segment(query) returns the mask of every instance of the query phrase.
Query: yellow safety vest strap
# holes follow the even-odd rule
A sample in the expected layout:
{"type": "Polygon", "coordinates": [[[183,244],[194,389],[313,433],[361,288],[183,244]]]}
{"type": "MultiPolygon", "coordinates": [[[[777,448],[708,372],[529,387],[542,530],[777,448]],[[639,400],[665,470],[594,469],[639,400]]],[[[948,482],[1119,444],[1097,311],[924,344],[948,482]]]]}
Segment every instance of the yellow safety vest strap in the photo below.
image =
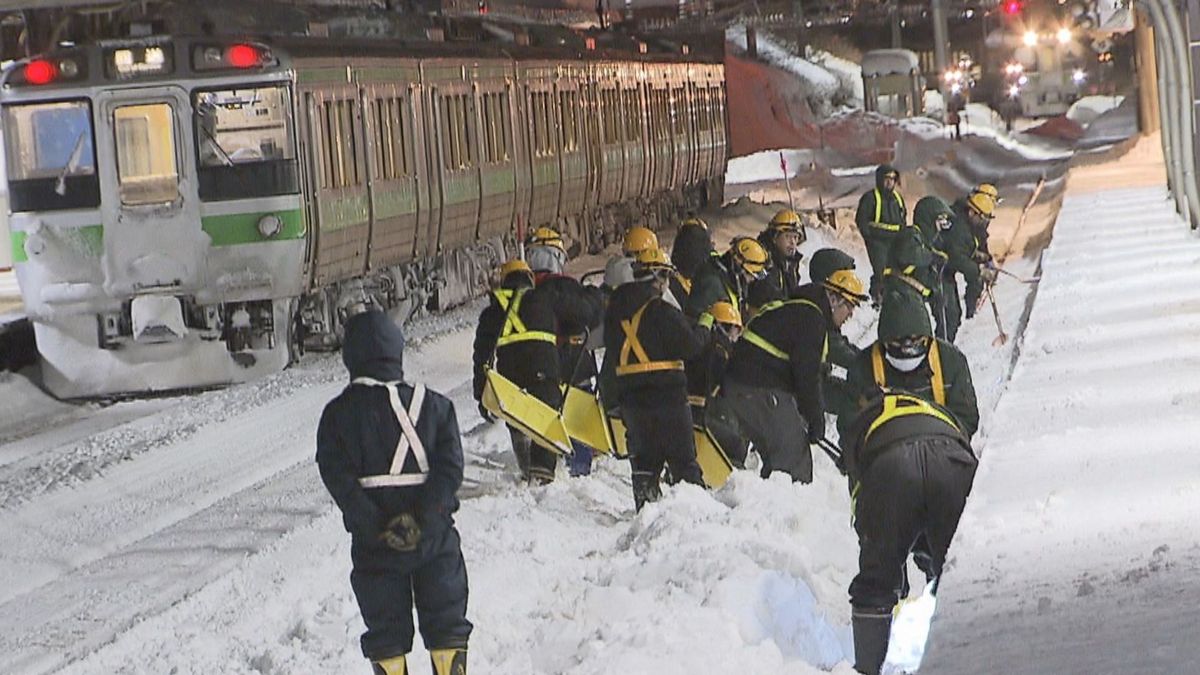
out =
{"type": "Polygon", "coordinates": [[[915,266],[908,266],[903,271],[898,273],[894,268],[885,268],[882,273],[885,276],[891,276],[914,289],[924,297],[931,296],[931,290],[925,285],[915,279],[911,274],[915,270],[915,266]]]}
{"type": "MultiPolygon", "coordinates": [[[[756,333],[748,327],[740,338],[761,349],[776,358],[786,361],[790,360],[790,355],[756,333]]],[[[761,307],[757,316],[760,317],[768,312],[779,308],[785,305],[800,304],[808,306],[821,313],[821,308],[815,303],[805,298],[799,298],[785,301],[778,300],[767,303],[761,307]]],[[[827,332],[823,342],[821,361],[826,362],[829,349],[829,337],[827,332]]]]}
{"type": "Polygon", "coordinates": [[[616,370],[618,376],[658,371],[675,370],[684,370],[684,362],[680,360],[669,360],[654,361],[650,359],[639,340],[638,331],[645,311],[653,300],[649,300],[641,306],[635,313],[631,319],[621,321],[621,326],[625,336],[616,370]],[[630,353],[636,358],[637,363],[630,363],[630,353]]]}
{"type": "MultiPolygon", "coordinates": [[[[875,227],[888,231],[898,232],[901,228],[900,224],[881,223],[882,211],[882,195],[879,189],[875,187],[874,191],[875,203],[875,215],[873,223],[875,227]]],[[[904,206],[902,198],[898,192],[892,191],[902,209],[904,206]]]]}
{"type": "Polygon", "coordinates": [[[553,333],[542,331],[531,331],[527,329],[519,315],[521,303],[526,289],[519,289],[515,293],[511,290],[505,289],[493,292],[502,309],[506,310],[505,322],[496,344],[497,348],[518,342],[533,341],[542,341],[557,344],[557,336],[553,333]]]}
{"type": "Polygon", "coordinates": [[[691,290],[692,284],[691,280],[680,273],[676,271],[675,275],[675,279],[683,289],[686,293],[690,294],[691,290]]]}
{"type": "Polygon", "coordinates": [[[932,373],[931,382],[934,400],[938,405],[946,406],[946,396],[944,379],[940,359],[940,352],[937,340],[936,339],[932,342],[928,358],[932,373]]]}
{"type": "MultiPolygon", "coordinates": [[[[934,400],[938,405],[946,406],[946,395],[944,379],[940,359],[940,350],[936,338],[932,343],[928,357],[931,371],[931,387],[934,400]]],[[[887,386],[884,364],[881,346],[877,342],[872,348],[871,354],[873,375],[876,385],[882,389],[887,386]]]]}
{"type": "Polygon", "coordinates": [[[927,402],[915,396],[903,394],[890,394],[884,397],[882,413],[872,422],[866,433],[864,441],[870,438],[871,434],[881,426],[892,420],[902,417],[914,415],[925,415],[937,418],[956,430],[960,430],[958,424],[951,417],[927,402]]]}

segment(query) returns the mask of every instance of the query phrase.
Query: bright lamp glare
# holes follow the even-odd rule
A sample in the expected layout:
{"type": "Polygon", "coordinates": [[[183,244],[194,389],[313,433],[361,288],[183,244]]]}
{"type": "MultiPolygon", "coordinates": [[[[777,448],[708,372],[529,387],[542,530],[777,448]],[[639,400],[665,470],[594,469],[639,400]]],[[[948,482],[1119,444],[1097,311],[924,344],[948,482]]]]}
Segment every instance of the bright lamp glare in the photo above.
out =
{"type": "Polygon", "coordinates": [[[1059,29],[1056,34],[1057,39],[1060,44],[1066,44],[1070,42],[1072,38],[1071,31],[1067,28],[1064,27],[1059,29]]]}
{"type": "Polygon", "coordinates": [[[1038,42],[1038,36],[1036,32],[1032,31],[1026,31],[1023,36],[1023,41],[1025,45],[1030,47],[1035,46],[1038,42]]]}

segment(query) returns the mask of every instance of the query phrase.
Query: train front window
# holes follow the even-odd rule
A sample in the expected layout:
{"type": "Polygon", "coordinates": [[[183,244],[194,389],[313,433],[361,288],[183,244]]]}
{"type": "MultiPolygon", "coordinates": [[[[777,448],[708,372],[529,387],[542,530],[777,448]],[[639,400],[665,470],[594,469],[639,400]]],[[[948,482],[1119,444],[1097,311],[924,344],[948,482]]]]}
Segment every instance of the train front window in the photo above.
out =
{"type": "Polygon", "coordinates": [[[298,189],[297,170],[289,90],[283,86],[263,86],[243,88],[197,91],[193,101],[200,197],[207,202],[297,193],[298,189]]]}
{"type": "Polygon", "coordinates": [[[42,211],[99,207],[100,195],[93,143],[93,130],[90,104],[85,100],[65,101],[7,106],[3,113],[11,210],[15,212],[42,211]]]}
{"type": "Polygon", "coordinates": [[[121,106],[114,111],[113,126],[117,163],[119,192],[122,203],[128,205],[160,204],[175,201],[179,195],[179,180],[172,107],[166,103],[153,103],[121,106]]]}

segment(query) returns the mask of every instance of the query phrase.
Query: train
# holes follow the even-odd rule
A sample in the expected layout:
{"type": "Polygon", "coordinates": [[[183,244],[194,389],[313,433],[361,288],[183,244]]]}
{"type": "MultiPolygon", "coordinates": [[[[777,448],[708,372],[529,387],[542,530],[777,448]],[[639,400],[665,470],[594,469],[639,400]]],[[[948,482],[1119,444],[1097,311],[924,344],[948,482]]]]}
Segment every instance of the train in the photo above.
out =
{"type": "Polygon", "coordinates": [[[257,378],[285,368],[305,348],[332,348],[338,344],[346,303],[364,298],[403,317],[453,306],[484,292],[493,266],[515,253],[523,233],[539,226],[557,227],[578,250],[597,251],[634,224],[660,228],[722,199],[728,146],[723,63],[681,53],[655,54],[428,41],[424,43],[152,35],[69,45],[11,64],[0,78],[0,97],[13,259],[27,314],[34,324],[44,386],[59,398],[97,397],[220,386],[257,378]]]}

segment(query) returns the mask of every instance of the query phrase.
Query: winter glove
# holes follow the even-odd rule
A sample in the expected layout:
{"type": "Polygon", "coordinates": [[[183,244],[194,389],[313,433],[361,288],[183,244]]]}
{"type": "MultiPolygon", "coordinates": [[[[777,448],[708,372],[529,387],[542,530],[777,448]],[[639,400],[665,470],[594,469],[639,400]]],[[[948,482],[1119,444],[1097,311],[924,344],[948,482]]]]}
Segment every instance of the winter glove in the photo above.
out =
{"type": "Polygon", "coordinates": [[[711,329],[715,321],[715,319],[713,315],[706,311],[701,313],[697,322],[699,326],[707,329],[711,329]]]}
{"type": "Polygon", "coordinates": [[[818,419],[809,421],[807,433],[807,440],[810,445],[817,444],[824,439],[825,433],[825,421],[823,413],[818,419]]]}
{"type": "Polygon", "coordinates": [[[389,547],[399,552],[412,552],[416,550],[421,538],[421,528],[413,514],[405,512],[394,517],[388,524],[384,531],[379,535],[379,539],[389,547]]]}
{"type": "Polygon", "coordinates": [[[985,285],[993,285],[996,281],[999,273],[996,268],[990,265],[981,266],[980,273],[981,279],[985,285]]]}
{"type": "Polygon", "coordinates": [[[485,422],[490,423],[494,423],[496,420],[495,416],[489,411],[486,408],[481,402],[478,406],[478,411],[481,417],[485,422]]]}
{"type": "Polygon", "coordinates": [[[973,319],[976,314],[976,309],[979,303],[971,301],[968,301],[966,304],[965,315],[966,319],[973,319]]]}
{"type": "Polygon", "coordinates": [[[977,263],[982,265],[991,262],[992,258],[989,252],[977,249],[972,254],[972,259],[977,263]]]}

